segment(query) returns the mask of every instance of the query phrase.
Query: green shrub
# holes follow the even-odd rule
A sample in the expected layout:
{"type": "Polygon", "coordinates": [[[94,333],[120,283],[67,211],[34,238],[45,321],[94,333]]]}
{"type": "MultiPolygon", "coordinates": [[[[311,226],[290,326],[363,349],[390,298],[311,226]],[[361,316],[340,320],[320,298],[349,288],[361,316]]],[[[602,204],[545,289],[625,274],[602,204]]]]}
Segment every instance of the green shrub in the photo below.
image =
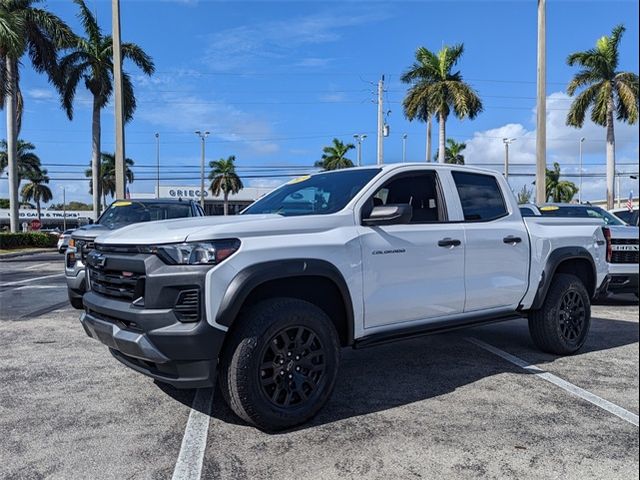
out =
{"type": "Polygon", "coordinates": [[[13,249],[29,247],[55,247],[58,239],[56,236],[44,233],[30,232],[24,233],[4,233],[0,234],[0,249],[13,249]]]}

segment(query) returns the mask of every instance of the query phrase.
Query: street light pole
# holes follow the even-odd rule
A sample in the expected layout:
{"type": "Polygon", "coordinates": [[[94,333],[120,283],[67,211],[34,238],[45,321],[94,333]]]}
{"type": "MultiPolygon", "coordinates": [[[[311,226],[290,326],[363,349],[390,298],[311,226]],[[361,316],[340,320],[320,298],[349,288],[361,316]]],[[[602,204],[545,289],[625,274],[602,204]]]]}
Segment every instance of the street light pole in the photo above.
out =
{"type": "Polygon", "coordinates": [[[537,104],[536,113],[537,117],[536,128],[536,199],[537,203],[544,203],[546,200],[546,0],[538,0],[537,35],[537,104]]]}
{"type": "Polygon", "coordinates": [[[585,142],[585,137],[581,137],[579,143],[579,166],[580,170],[579,179],[579,191],[578,189],[579,197],[579,202],[581,205],[582,201],[582,191],[583,169],[583,154],[582,147],[584,140],[585,142]]]}
{"type": "Polygon", "coordinates": [[[200,204],[203,210],[205,209],[205,186],[204,188],[205,182],[204,176],[205,162],[205,138],[211,133],[208,131],[196,131],[195,133],[200,137],[201,141],[201,175],[200,198],[200,204]]]}
{"type": "Polygon", "coordinates": [[[157,169],[156,188],[156,198],[160,198],[160,144],[159,133],[155,133],[156,143],[156,164],[157,169]]]}
{"type": "Polygon", "coordinates": [[[505,146],[505,154],[504,175],[508,183],[509,175],[509,145],[515,141],[516,141],[516,138],[503,138],[503,142],[505,146]]]}
{"type": "Polygon", "coordinates": [[[402,136],[402,163],[405,163],[406,161],[406,145],[407,135],[405,132],[402,136]]]}
{"type": "Polygon", "coordinates": [[[357,166],[362,166],[362,142],[367,138],[367,134],[354,134],[353,136],[356,141],[357,151],[357,166]]]}
{"type": "Polygon", "coordinates": [[[62,188],[63,192],[63,232],[66,231],[67,227],[66,220],[66,187],[63,186],[62,188]]]}

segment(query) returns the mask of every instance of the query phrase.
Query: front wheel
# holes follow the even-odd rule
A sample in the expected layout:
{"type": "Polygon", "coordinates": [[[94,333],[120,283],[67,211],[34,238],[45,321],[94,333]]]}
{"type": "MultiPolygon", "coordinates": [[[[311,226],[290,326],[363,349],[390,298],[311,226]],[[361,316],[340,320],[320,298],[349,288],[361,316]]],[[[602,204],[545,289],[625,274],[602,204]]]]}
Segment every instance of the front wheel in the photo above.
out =
{"type": "Polygon", "coordinates": [[[242,314],[233,328],[221,359],[219,381],[225,399],[234,412],[245,421],[267,431],[275,431],[289,428],[308,421],[321,409],[331,394],[337,375],[339,359],[339,339],[331,319],[318,307],[308,302],[291,298],[279,298],[261,302],[242,314]]]}
{"type": "Polygon", "coordinates": [[[590,328],[591,308],[589,296],[582,282],[578,277],[568,274],[556,274],[552,281],[546,298],[541,309],[529,313],[529,330],[534,344],[543,351],[560,355],[572,354],[578,351],[585,342],[590,328]]]}

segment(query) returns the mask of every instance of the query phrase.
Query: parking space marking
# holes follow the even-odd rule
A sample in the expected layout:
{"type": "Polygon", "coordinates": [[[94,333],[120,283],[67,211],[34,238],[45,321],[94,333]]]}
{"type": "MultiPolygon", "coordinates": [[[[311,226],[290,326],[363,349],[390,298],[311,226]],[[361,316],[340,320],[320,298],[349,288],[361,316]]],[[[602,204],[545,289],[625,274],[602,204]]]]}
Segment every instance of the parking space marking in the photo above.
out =
{"type": "Polygon", "coordinates": [[[177,462],[173,473],[172,480],[196,480],[200,479],[201,475],[208,431],[213,394],[213,388],[197,389],[192,405],[192,408],[188,419],[177,462]]]}
{"type": "Polygon", "coordinates": [[[49,275],[38,277],[31,278],[18,281],[3,283],[2,286],[6,287],[8,286],[23,285],[23,284],[36,281],[51,278],[64,276],[64,273],[59,273],[57,274],[49,275]]]}
{"type": "Polygon", "coordinates": [[[487,351],[494,354],[523,369],[528,371],[541,378],[563,389],[568,392],[585,400],[605,410],[638,427],[639,425],[639,416],[588,391],[581,388],[535,366],[528,363],[524,360],[508,353],[478,339],[471,337],[467,337],[466,340],[487,351]]]}

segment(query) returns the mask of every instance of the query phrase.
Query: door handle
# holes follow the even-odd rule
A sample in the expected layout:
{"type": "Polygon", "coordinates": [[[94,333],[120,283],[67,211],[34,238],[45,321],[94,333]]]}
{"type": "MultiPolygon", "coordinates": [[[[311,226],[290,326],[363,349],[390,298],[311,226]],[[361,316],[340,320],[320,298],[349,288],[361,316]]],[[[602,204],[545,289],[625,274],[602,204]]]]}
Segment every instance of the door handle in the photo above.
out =
{"type": "Polygon", "coordinates": [[[461,241],[457,239],[452,239],[447,237],[438,241],[438,246],[441,247],[446,247],[457,246],[461,245],[461,241]]]}
{"type": "Polygon", "coordinates": [[[508,244],[516,244],[522,242],[522,240],[520,237],[512,236],[514,235],[510,235],[508,236],[503,238],[503,243],[508,244]]]}

